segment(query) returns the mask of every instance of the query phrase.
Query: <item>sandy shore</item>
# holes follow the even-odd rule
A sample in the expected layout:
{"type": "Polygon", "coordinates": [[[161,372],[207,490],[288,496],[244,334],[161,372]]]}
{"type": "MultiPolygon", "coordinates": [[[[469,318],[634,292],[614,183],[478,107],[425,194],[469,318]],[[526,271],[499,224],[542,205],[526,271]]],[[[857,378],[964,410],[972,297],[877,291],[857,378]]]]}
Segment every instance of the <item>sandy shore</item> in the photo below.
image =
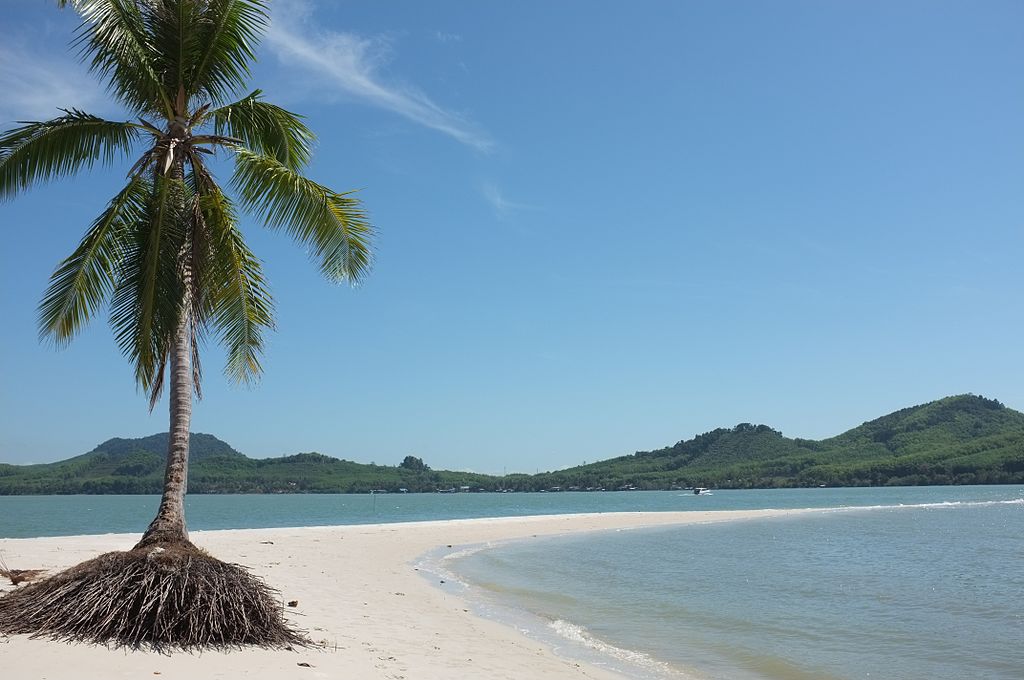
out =
{"type": "MultiPolygon", "coordinates": [[[[715,522],[793,514],[793,510],[617,513],[441,521],[395,524],[192,532],[191,540],[221,559],[246,565],[280,591],[284,601],[298,600],[298,606],[290,610],[294,621],[325,647],[292,652],[256,650],[165,655],[47,642],[20,637],[0,638],[0,663],[4,677],[21,680],[78,680],[157,677],[169,680],[195,680],[211,678],[250,678],[260,680],[328,678],[409,680],[585,678],[608,680],[620,677],[607,670],[556,656],[551,650],[511,628],[473,615],[460,597],[433,584],[413,566],[419,557],[433,550],[538,536],[662,525],[715,522]]],[[[0,550],[11,568],[64,568],[107,551],[129,549],[138,537],[133,534],[25,539],[0,539],[0,550]]]]}

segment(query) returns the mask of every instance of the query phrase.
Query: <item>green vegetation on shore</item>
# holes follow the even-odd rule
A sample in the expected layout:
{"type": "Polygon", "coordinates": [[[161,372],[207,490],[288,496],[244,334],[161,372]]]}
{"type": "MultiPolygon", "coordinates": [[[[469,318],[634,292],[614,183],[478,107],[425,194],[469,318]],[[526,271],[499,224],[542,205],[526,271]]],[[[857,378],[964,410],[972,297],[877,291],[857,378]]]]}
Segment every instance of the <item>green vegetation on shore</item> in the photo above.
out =
{"type": "Polygon", "coordinates": [[[730,429],[718,429],[660,450],[644,452],[532,477],[542,484],[588,486],[626,483],[643,489],[666,488],[666,484],[714,486],[721,488],[753,488],[833,486],[1024,483],[1024,414],[1008,408],[997,401],[964,394],[897,411],[825,440],[791,439],[765,425],[740,424],[730,429]]]}
{"type": "MultiPolygon", "coordinates": [[[[1015,483],[1024,483],[1024,415],[993,400],[967,394],[902,409],[825,440],[792,439],[765,425],[740,424],[732,428],[720,428],[666,448],[624,456],[562,470],[531,475],[513,474],[501,477],[464,472],[433,470],[420,459],[409,455],[397,466],[356,463],[313,453],[252,460],[209,434],[192,434],[189,493],[359,493],[373,490],[425,492],[463,488],[518,491],[607,489],[663,489],[707,486],[720,488],[1015,483]]],[[[167,439],[166,433],[139,439],[110,439],[89,453],[56,463],[21,466],[0,464],[0,494],[160,493],[167,439]]]]}

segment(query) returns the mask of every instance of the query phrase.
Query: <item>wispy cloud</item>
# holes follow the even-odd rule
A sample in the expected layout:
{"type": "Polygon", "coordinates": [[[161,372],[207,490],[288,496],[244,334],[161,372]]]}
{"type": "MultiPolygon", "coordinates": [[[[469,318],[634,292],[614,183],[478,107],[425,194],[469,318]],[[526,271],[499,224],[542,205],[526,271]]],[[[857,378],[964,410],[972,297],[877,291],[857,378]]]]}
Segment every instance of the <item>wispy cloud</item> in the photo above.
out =
{"type": "Polygon", "coordinates": [[[63,114],[57,108],[78,108],[93,113],[101,113],[110,107],[102,86],[70,55],[57,56],[45,51],[33,50],[24,45],[8,43],[0,47],[0,97],[0,125],[20,120],[46,120],[63,114]]]}
{"type": "Polygon", "coordinates": [[[411,85],[385,79],[380,72],[391,56],[390,43],[384,38],[369,38],[346,32],[326,31],[317,28],[308,19],[309,13],[299,4],[297,12],[278,12],[266,35],[266,44],[285,62],[307,68],[329,78],[334,86],[363,101],[398,114],[421,125],[436,130],[480,151],[489,151],[494,144],[490,137],[476,125],[462,116],[440,106],[424,93],[411,85]],[[299,19],[280,19],[276,17],[297,15],[299,19]]]}
{"type": "Polygon", "coordinates": [[[462,42],[462,36],[458,34],[441,31],[437,30],[434,34],[436,40],[442,43],[462,42]]]}
{"type": "Polygon", "coordinates": [[[490,182],[486,182],[480,185],[481,196],[489,203],[497,214],[501,217],[505,217],[514,212],[524,210],[536,210],[537,207],[529,204],[512,201],[506,198],[502,191],[496,184],[490,182]]]}

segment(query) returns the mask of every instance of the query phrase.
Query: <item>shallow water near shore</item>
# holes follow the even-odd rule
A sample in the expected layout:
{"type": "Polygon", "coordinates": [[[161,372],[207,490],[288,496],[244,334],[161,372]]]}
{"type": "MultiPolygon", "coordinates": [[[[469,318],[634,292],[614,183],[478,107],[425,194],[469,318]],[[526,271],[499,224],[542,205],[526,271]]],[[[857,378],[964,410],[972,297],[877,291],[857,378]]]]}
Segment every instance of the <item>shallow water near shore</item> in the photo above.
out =
{"type": "Polygon", "coordinates": [[[485,614],[509,621],[539,639],[564,646],[570,656],[584,649],[639,678],[670,677],[753,680],[797,680],[1018,678],[1024,674],[1024,503],[1018,486],[1015,498],[938,501],[913,505],[885,504],[886,490],[876,490],[878,502],[867,507],[785,517],[528,540],[473,552],[448,565],[461,577],[485,614]]]}

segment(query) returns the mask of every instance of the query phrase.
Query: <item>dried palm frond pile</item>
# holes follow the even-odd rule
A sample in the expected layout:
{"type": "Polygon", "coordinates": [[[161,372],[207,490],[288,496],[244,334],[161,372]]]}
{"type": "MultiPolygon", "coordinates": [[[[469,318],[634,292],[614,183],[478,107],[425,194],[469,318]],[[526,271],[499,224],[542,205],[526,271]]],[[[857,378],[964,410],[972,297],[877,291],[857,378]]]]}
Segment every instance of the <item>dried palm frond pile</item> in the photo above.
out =
{"type": "Polygon", "coordinates": [[[45,569],[10,569],[0,554],[0,576],[7,578],[15,586],[35,580],[41,575],[45,573],[45,569]]]}
{"type": "Polygon", "coordinates": [[[286,621],[275,590],[240,566],[223,562],[189,545],[185,546],[152,547],[105,554],[0,597],[0,634],[20,634],[65,641],[96,643],[135,648],[148,647],[157,649],[256,646],[274,648],[310,645],[308,639],[286,621]]]}

